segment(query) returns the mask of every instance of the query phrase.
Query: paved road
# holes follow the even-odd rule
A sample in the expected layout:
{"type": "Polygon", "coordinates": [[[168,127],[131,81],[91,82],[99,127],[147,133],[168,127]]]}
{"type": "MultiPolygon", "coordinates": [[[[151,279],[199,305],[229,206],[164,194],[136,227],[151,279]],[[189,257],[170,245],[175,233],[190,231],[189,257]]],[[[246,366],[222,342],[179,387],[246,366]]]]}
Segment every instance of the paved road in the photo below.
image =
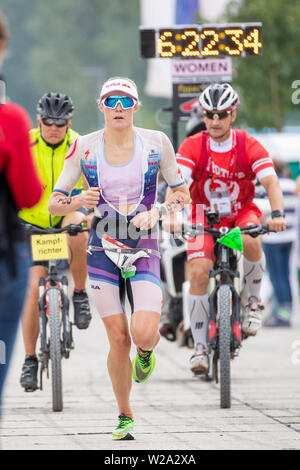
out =
{"type": "Polygon", "coordinates": [[[288,329],[262,329],[256,338],[251,338],[244,342],[240,356],[232,362],[232,409],[219,409],[219,386],[191,376],[187,366],[191,351],[168,342],[163,337],[156,349],[157,364],[155,371],[148,383],[133,385],[132,400],[136,424],[135,429],[136,441],[115,442],[111,440],[111,431],[116,425],[117,411],[106,367],[108,344],[103,326],[95,312],[90,327],[85,331],[74,330],[75,348],[69,360],[63,362],[64,394],[64,411],[57,414],[51,411],[51,381],[45,379],[44,390],[25,394],[19,385],[19,377],[23,359],[23,350],[21,333],[18,338],[15,353],[7,383],[4,402],[4,417],[2,431],[2,445],[5,450],[23,449],[30,450],[62,449],[127,451],[141,449],[145,450],[264,449],[300,449],[300,325],[288,329]]]}

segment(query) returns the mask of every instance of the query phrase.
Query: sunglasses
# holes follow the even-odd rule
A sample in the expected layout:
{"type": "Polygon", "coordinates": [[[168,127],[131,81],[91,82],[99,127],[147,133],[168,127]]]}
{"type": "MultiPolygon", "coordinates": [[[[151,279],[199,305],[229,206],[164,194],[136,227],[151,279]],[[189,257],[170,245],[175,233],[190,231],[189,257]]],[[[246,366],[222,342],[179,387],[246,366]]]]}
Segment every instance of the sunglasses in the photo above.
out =
{"type": "Polygon", "coordinates": [[[208,112],[204,112],[204,116],[209,119],[211,120],[216,119],[222,120],[227,118],[231,113],[230,111],[223,111],[225,112],[218,113],[208,112]]]}
{"type": "Polygon", "coordinates": [[[108,96],[102,100],[102,104],[107,108],[111,109],[115,109],[117,106],[119,102],[120,102],[123,109],[128,109],[132,108],[136,105],[137,101],[134,99],[128,96],[108,96]]]}
{"type": "Polygon", "coordinates": [[[55,119],[57,118],[42,117],[41,120],[44,125],[48,126],[52,126],[53,124],[60,128],[65,126],[68,124],[68,120],[64,119],[59,119],[61,118],[55,119]]]}

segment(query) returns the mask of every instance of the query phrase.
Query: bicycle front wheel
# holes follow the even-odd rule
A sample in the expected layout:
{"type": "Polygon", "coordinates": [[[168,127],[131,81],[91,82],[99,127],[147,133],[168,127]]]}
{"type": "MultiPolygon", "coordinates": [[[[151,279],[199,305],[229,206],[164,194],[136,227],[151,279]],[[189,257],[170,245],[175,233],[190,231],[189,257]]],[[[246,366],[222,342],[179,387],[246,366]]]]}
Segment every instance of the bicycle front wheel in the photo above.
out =
{"type": "Polygon", "coordinates": [[[231,377],[230,366],[231,354],[230,350],[231,336],[231,288],[227,285],[221,285],[219,291],[219,349],[220,371],[220,404],[221,408],[231,408],[231,377]]]}
{"type": "Polygon", "coordinates": [[[63,407],[62,377],[62,369],[61,362],[62,358],[61,351],[61,310],[60,293],[57,288],[50,288],[48,292],[49,300],[49,309],[50,341],[51,379],[52,377],[52,405],[53,411],[62,411],[63,407]]]}

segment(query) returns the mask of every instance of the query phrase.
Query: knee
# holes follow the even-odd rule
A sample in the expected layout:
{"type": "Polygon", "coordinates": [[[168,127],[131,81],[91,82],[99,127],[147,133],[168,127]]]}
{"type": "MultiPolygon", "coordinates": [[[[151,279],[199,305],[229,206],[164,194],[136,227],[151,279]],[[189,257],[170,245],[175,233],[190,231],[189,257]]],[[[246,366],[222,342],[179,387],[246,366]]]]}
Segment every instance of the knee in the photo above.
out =
{"type": "Polygon", "coordinates": [[[210,269],[206,264],[198,263],[191,266],[191,277],[190,281],[191,287],[194,290],[199,288],[200,287],[206,288],[208,284],[209,280],[209,269],[210,269]]]}
{"type": "Polygon", "coordinates": [[[87,233],[80,233],[75,236],[68,236],[69,256],[69,262],[72,266],[72,264],[75,259],[77,263],[79,259],[80,266],[81,265],[86,268],[86,251],[88,243],[88,237],[87,233]]]}
{"type": "Polygon", "coordinates": [[[87,232],[82,232],[84,233],[79,233],[75,236],[69,236],[68,241],[69,239],[69,244],[72,248],[76,248],[76,252],[81,249],[81,250],[85,252],[87,243],[88,241],[88,236],[87,232]]]}
{"type": "MultiPolygon", "coordinates": [[[[86,216],[82,213],[78,211],[75,211],[71,213],[64,217],[62,225],[63,227],[70,224],[74,224],[76,225],[80,224],[86,220],[86,216]]],[[[74,245],[78,245],[82,244],[83,241],[87,241],[88,239],[88,232],[81,232],[83,233],[79,233],[75,236],[68,236],[69,244],[74,245]]]]}
{"type": "Polygon", "coordinates": [[[79,224],[83,222],[86,218],[86,217],[82,212],[78,211],[75,211],[70,213],[63,218],[62,226],[64,226],[70,224],[79,224]]]}
{"type": "Polygon", "coordinates": [[[134,331],[132,334],[132,338],[135,345],[138,346],[142,347],[143,349],[147,350],[146,344],[147,345],[152,343],[150,335],[142,331],[134,331]]]}
{"type": "Polygon", "coordinates": [[[263,253],[262,250],[261,241],[260,237],[258,238],[254,238],[250,236],[245,236],[244,240],[243,241],[244,249],[244,253],[245,257],[251,261],[255,261],[260,259],[261,258],[263,253]]]}
{"type": "Polygon", "coordinates": [[[112,350],[119,356],[128,355],[130,351],[131,345],[131,341],[130,337],[127,333],[121,332],[120,331],[115,333],[110,341],[111,350],[112,350]]]}
{"type": "Polygon", "coordinates": [[[155,341],[156,336],[158,333],[158,328],[152,328],[151,325],[135,325],[131,332],[132,334],[132,338],[135,345],[138,346],[142,347],[142,349],[149,350],[153,348],[153,345],[155,341]]]}

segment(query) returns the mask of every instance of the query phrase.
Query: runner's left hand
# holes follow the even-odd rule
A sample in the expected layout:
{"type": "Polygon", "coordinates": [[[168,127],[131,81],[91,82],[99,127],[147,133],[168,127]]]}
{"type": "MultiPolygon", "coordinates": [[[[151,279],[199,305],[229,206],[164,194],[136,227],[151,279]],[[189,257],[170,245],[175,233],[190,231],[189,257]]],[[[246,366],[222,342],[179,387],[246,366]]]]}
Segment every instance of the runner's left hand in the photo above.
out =
{"type": "Polygon", "coordinates": [[[141,230],[148,230],[154,227],[157,222],[159,219],[159,214],[157,210],[158,209],[153,208],[149,211],[142,212],[136,215],[131,221],[131,223],[141,230]]]}

